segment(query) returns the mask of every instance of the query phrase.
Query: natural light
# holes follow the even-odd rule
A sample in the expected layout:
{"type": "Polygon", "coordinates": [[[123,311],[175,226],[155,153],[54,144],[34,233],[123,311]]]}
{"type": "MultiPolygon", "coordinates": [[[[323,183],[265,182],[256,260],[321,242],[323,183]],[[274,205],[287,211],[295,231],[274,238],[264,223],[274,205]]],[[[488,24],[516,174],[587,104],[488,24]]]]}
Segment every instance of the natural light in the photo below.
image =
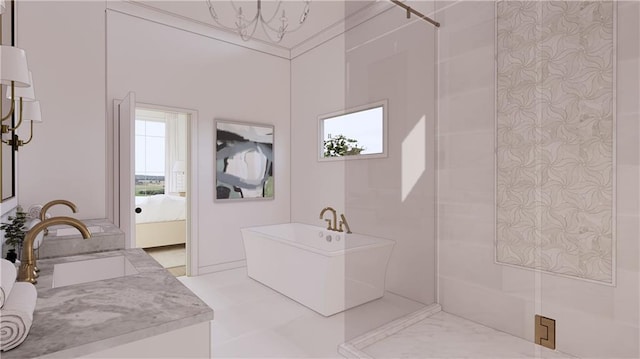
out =
{"type": "Polygon", "coordinates": [[[402,189],[401,187],[402,201],[404,202],[424,172],[426,167],[426,137],[425,133],[426,129],[426,119],[424,115],[413,128],[404,140],[402,144],[401,176],[402,189]]]}

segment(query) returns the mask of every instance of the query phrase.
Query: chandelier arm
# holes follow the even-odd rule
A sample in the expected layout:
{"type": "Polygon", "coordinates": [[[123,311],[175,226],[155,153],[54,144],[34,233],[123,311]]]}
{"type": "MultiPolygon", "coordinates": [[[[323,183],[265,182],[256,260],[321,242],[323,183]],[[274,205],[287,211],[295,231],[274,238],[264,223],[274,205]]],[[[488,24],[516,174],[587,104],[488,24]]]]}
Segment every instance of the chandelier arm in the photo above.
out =
{"type": "Polygon", "coordinates": [[[219,21],[218,18],[217,14],[211,2],[211,0],[207,0],[207,2],[209,6],[209,11],[210,15],[215,22],[221,27],[230,31],[237,31],[237,27],[234,27],[228,26],[219,21]]]}
{"type": "Polygon", "coordinates": [[[294,32],[301,28],[306,20],[309,13],[311,0],[304,0],[305,6],[299,18],[295,27],[289,28],[288,19],[283,9],[280,25],[277,28],[271,25],[278,15],[282,6],[282,0],[277,0],[276,9],[268,20],[264,18],[262,11],[262,0],[256,0],[256,14],[250,21],[246,21],[242,13],[242,7],[237,6],[233,0],[229,1],[236,14],[237,21],[235,23],[235,27],[227,26],[220,21],[213,5],[213,0],[206,0],[209,10],[210,15],[217,25],[226,30],[237,32],[244,41],[250,40],[254,35],[257,29],[259,23],[268,39],[272,42],[276,43],[280,43],[286,34],[290,32],[294,32]]]}
{"type": "MultiPolygon", "coordinates": [[[[247,41],[251,39],[255,33],[257,28],[258,22],[256,17],[253,22],[252,20],[253,25],[253,29],[251,30],[251,34],[248,35],[246,34],[243,35],[242,30],[241,32],[239,28],[238,31],[243,41],[247,41]]],[[[248,26],[244,28],[245,30],[248,26]]]]}
{"type": "MultiPolygon", "coordinates": [[[[238,26],[236,22],[236,28],[240,28],[244,29],[248,28],[252,25],[258,20],[259,15],[261,11],[261,4],[260,0],[257,0],[256,9],[256,14],[250,21],[249,20],[245,26],[238,26]]],[[[237,7],[234,1],[230,0],[230,2],[235,13],[237,18],[238,13],[241,13],[241,7],[237,7]]]]}
{"type": "MultiPolygon", "coordinates": [[[[306,19],[306,15],[303,20],[298,22],[298,24],[293,28],[289,28],[288,26],[285,32],[285,33],[289,33],[294,32],[300,29],[304,23],[306,19]]],[[[277,29],[271,26],[270,22],[265,21],[264,24],[268,29],[274,32],[278,33],[280,29],[277,29]]],[[[303,10],[302,14],[308,13],[308,12],[310,8],[310,1],[305,1],[306,5],[304,10],[303,10]]]]}
{"type": "Polygon", "coordinates": [[[280,9],[282,2],[279,0],[277,2],[277,3],[275,11],[274,10],[273,14],[269,20],[265,20],[261,12],[260,17],[263,22],[269,23],[273,21],[277,15],[280,9]]]}
{"type": "Polygon", "coordinates": [[[274,39],[271,34],[271,31],[278,33],[278,31],[277,30],[273,30],[270,28],[265,27],[267,26],[265,22],[261,22],[261,25],[265,34],[270,41],[276,43],[280,43],[284,37],[284,34],[279,38],[274,39]]]}
{"type": "MultiPolygon", "coordinates": [[[[241,31],[248,28],[253,25],[258,19],[257,15],[250,21],[245,24],[247,25],[239,25],[237,21],[233,24],[236,26],[229,26],[219,21],[218,16],[212,3],[212,0],[207,0],[210,15],[213,20],[221,27],[227,30],[235,32],[241,31]]],[[[237,8],[233,2],[231,2],[237,15],[237,8]]]]}

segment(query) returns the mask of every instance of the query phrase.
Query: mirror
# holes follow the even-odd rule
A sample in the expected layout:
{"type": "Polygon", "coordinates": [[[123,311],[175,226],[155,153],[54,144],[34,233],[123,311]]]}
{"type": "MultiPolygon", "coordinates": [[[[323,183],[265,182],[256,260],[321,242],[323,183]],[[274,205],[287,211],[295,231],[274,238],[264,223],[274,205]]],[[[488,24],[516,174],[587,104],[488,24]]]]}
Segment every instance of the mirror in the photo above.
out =
{"type": "Polygon", "coordinates": [[[354,159],[377,158],[387,157],[387,101],[384,100],[345,110],[319,116],[319,161],[354,159]]]}
{"type": "MultiPolygon", "coordinates": [[[[13,209],[16,195],[15,172],[16,174],[16,157],[14,149],[8,144],[3,142],[14,136],[13,132],[4,134],[3,141],[0,145],[0,166],[1,170],[0,177],[1,191],[0,189],[2,203],[1,212],[3,214],[13,209]]],[[[15,2],[9,0],[6,4],[5,12],[2,16],[2,44],[8,44],[15,45],[15,33],[13,25],[13,21],[15,13],[15,2]]],[[[11,105],[11,101],[5,97],[6,86],[1,86],[0,101],[2,101],[2,117],[7,114],[11,105]]],[[[2,123],[14,127],[16,121],[14,112],[13,116],[2,123]]]]}

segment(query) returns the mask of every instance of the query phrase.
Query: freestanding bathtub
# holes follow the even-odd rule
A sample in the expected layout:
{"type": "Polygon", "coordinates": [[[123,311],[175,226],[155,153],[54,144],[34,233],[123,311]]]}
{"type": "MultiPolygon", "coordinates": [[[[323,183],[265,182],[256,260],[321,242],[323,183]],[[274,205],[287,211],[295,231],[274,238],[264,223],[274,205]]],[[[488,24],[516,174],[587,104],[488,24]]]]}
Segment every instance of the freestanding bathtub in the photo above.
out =
{"type": "Polygon", "coordinates": [[[298,223],[281,224],[246,228],[241,229],[246,256],[249,277],[254,279],[325,316],[331,315],[384,296],[386,268],[395,242],[391,240],[358,234],[347,234],[328,230],[324,228],[298,223]]]}

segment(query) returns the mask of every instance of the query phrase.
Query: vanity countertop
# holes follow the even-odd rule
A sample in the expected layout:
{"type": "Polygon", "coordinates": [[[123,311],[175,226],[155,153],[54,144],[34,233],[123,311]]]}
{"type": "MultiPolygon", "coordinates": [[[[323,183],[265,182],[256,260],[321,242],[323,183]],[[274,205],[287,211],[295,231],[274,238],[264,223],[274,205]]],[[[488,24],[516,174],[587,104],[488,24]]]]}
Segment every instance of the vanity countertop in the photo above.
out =
{"type": "Polygon", "coordinates": [[[40,270],[37,287],[38,297],[31,330],[25,341],[14,349],[1,354],[3,359],[42,357],[75,357],[85,355],[214,319],[213,310],[141,249],[129,249],[39,260],[37,264],[40,270]],[[53,268],[55,264],[107,257],[124,256],[139,273],[122,277],[55,288],[51,288],[53,268]]]}

